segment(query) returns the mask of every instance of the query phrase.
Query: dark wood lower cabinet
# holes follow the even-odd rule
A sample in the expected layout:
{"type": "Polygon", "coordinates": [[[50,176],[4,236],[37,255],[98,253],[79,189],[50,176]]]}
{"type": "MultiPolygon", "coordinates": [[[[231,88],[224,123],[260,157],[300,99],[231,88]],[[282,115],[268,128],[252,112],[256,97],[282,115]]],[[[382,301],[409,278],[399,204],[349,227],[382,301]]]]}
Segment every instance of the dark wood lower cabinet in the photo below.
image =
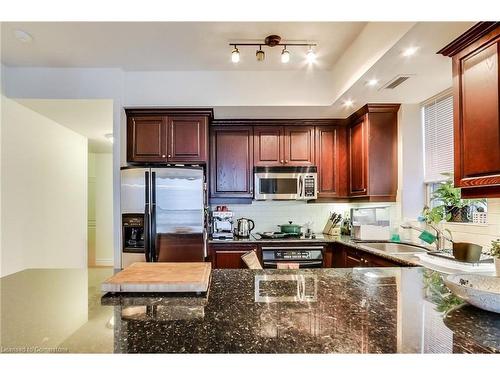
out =
{"type": "Polygon", "coordinates": [[[226,243],[228,244],[209,244],[209,255],[213,268],[226,269],[244,269],[248,268],[241,258],[246,252],[255,250],[259,256],[258,246],[256,244],[246,245],[232,244],[226,243]]]}
{"type": "Polygon", "coordinates": [[[337,268],[371,267],[398,267],[402,266],[401,264],[390,260],[383,257],[372,254],[352,247],[339,244],[333,244],[332,253],[333,256],[332,267],[337,268]]]}

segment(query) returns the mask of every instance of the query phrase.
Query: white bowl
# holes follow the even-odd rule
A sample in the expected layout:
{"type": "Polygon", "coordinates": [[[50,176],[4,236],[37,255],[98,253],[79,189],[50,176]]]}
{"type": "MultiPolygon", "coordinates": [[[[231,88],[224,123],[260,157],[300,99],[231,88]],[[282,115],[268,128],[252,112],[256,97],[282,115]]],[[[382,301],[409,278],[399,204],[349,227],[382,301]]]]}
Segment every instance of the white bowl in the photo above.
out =
{"type": "Polygon", "coordinates": [[[456,274],[447,276],[445,280],[444,280],[447,287],[456,295],[472,305],[485,310],[493,312],[500,313],[500,277],[477,274],[472,274],[456,274]]]}

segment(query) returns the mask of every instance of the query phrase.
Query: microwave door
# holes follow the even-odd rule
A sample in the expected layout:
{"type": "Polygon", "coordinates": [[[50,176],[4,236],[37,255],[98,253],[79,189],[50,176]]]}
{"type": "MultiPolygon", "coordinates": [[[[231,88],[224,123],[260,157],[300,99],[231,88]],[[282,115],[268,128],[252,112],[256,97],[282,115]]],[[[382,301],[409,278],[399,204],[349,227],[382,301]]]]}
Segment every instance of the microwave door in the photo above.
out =
{"type": "Polygon", "coordinates": [[[258,193],[255,198],[261,200],[271,199],[294,200],[298,198],[299,193],[298,174],[290,173],[260,173],[256,175],[256,190],[258,193]]]}

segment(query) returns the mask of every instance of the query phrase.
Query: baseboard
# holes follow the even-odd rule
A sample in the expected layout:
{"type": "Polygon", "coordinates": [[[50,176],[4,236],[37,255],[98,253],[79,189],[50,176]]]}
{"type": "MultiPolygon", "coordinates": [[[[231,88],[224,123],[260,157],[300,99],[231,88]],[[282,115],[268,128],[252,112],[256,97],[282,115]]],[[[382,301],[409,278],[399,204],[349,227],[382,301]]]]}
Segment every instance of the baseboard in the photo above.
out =
{"type": "Polygon", "coordinates": [[[100,259],[95,259],[95,266],[108,266],[112,267],[114,263],[113,264],[113,259],[107,258],[102,258],[100,259]]]}

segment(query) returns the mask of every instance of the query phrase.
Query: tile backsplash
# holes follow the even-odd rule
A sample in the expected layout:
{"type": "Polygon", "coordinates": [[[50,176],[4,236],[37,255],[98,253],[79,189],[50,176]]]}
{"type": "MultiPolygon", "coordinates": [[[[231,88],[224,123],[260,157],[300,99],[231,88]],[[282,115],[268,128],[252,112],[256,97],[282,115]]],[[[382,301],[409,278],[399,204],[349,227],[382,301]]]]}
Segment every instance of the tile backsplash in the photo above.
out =
{"type": "MultiPolygon", "coordinates": [[[[235,220],[242,217],[252,219],[255,223],[255,228],[252,233],[267,231],[279,231],[278,224],[285,224],[291,221],[296,224],[303,225],[309,222],[312,230],[317,233],[321,233],[331,212],[335,212],[344,216],[351,208],[359,205],[344,203],[317,203],[309,204],[299,201],[253,201],[252,204],[230,204],[226,205],[230,211],[233,211],[235,220]]],[[[378,203],[377,206],[386,206],[391,204],[378,203]]],[[[363,206],[369,206],[375,204],[366,204],[363,206]]],[[[211,208],[215,210],[216,204],[211,208]]]]}
{"type": "MultiPolygon", "coordinates": [[[[279,231],[277,225],[287,223],[291,221],[300,225],[310,222],[314,232],[321,233],[323,229],[330,212],[335,212],[344,216],[352,207],[379,206],[393,206],[391,217],[395,223],[399,223],[397,212],[400,207],[398,203],[365,203],[361,204],[339,203],[319,203],[309,204],[299,201],[253,201],[252,204],[227,204],[228,209],[234,212],[235,220],[242,217],[254,220],[255,226],[253,233],[267,231],[279,231]]],[[[500,237],[500,198],[498,199],[488,199],[488,224],[458,223],[447,223],[443,225],[452,232],[454,241],[477,243],[485,250],[489,249],[491,241],[500,237]]],[[[418,232],[414,231],[410,234],[407,230],[400,230],[403,239],[409,239],[418,243],[418,232]]],[[[212,209],[216,208],[215,204],[212,209]]]]}

